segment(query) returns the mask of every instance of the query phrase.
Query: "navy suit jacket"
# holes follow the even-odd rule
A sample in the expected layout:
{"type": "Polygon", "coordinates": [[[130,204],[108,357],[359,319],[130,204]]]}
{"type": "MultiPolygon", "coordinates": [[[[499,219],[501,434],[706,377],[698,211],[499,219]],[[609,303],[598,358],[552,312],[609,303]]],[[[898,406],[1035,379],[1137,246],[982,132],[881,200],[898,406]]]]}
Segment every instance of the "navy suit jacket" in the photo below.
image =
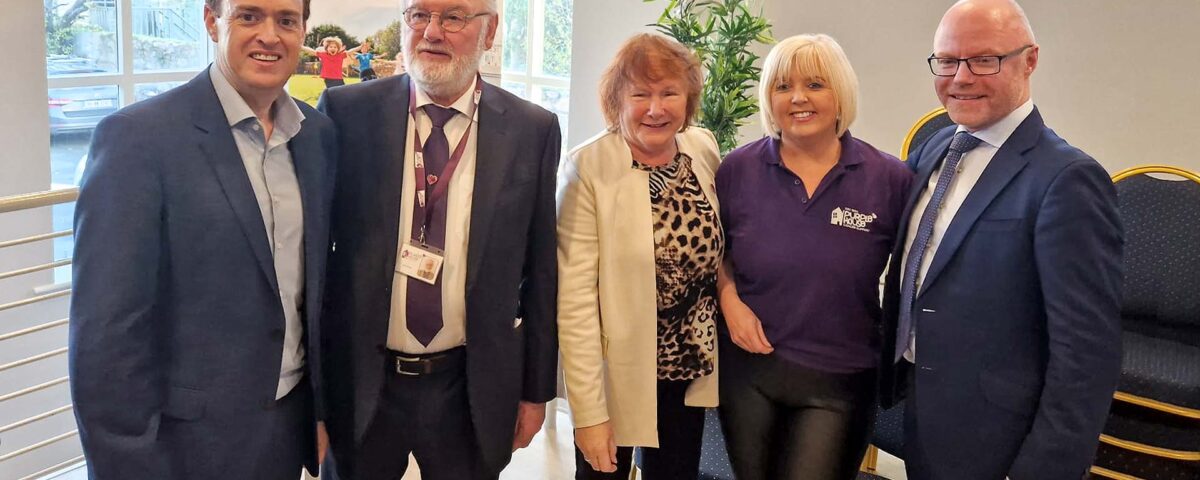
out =
{"type": "MultiPolygon", "coordinates": [[[[232,459],[255,461],[274,456],[272,451],[250,452],[236,439],[259,435],[264,409],[274,403],[280,372],[285,326],[271,251],[258,204],[207,69],[185,85],[118,111],[104,119],[95,131],[76,209],[73,295],[70,310],[69,370],[76,415],[91,479],[202,478],[252,467],[232,459]]],[[[303,314],[309,370],[321,365],[317,322],[322,299],[336,138],[331,122],[309,106],[297,102],[305,116],[300,133],[289,143],[303,203],[305,284],[303,314]]],[[[315,472],[315,455],[307,454],[309,469],[315,472]]],[[[318,388],[304,381],[295,388],[318,388]]]]}
{"type": "MultiPolygon", "coordinates": [[[[1070,145],[1045,126],[1036,108],[997,152],[947,228],[912,307],[916,332],[916,366],[907,389],[905,462],[913,479],[1059,479],[1080,478],[1091,464],[1121,368],[1119,313],[1123,238],[1115,190],[1105,170],[1091,157],[1070,145]]],[[[905,237],[902,233],[893,254],[884,294],[883,402],[886,407],[905,395],[906,376],[889,362],[898,346],[895,338],[905,237]]],[[[906,233],[918,197],[945,156],[955,129],[953,125],[937,133],[908,161],[916,176],[900,230],[906,233]]]]}
{"type": "MultiPolygon", "coordinates": [[[[468,242],[466,291],[467,383],[471,419],[484,463],[492,471],[499,472],[510,460],[518,401],[545,402],[555,397],[557,381],[555,182],[561,139],[555,115],[492,85],[483,82],[479,111],[475,180],[468,242]],[[516,317],[524,320],[514,327],[516,317]]],[[[328,286],[323,321],[326,357],[327,424],[339,468],[354,468],[348,464],[376,410],[384,378],[385,352],[399,233],[402,181],[406,142],[410,80],[406,74],[325,91],[318,108],[330,116],[338,127],[341,159],[333,208],[328,286]]]]}

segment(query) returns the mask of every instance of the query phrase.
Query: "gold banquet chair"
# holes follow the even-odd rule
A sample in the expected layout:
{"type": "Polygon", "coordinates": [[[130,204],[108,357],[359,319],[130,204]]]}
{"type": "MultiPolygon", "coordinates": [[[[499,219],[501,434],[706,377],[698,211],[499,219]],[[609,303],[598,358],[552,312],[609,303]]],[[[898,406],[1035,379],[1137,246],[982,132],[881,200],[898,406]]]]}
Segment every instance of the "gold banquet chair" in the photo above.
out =
{"type": "Polygon", "coordinates": [[[1114,175],[1126,237],[1122,310],[1122,373],[1092,471],[1094,477],[1118,479],[1165,479],[1200,478],[1200,291],[1200,175],[1182,168],[1153,165],[1124,170],[1114,175]]]}
{"type": "Polygon", "coordinates": [[[934,134],[943,128],[950,126],[954,124],[944,107],[939,107],[924,115],[915,122],[906,136],[902,145],[900,159],[906,161],[910,155],[934,134]]]}

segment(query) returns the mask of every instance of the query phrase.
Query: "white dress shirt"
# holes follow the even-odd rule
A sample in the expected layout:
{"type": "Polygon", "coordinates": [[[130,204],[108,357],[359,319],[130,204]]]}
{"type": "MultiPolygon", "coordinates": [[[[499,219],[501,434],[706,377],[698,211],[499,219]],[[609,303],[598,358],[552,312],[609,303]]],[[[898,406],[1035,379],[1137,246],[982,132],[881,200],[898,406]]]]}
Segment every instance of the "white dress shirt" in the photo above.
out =
{"type": "MultiPolygon", "coordinates": [[[[1006,116],[989,127],[970,133],[981,140],[978,146],[963,155],[958,166],[958,171],[952,180],[944,196],[941,211],[934,224],[933,231],[919,269],[914,290],[919,297],[925,276],[937,253],[941,240],[966,198],[980,178],[996,152],[1033,110],[1033,103],[1030,99],[1006,116]]],[[[903,266],[907,264],[907,258],[919,227],[921,217],[937,184],[941,169],[939,166],[932,174],[912,212],[907,231],[903,266]]],[[[905,359],[915,363],[915,332],[919,325],[913,324],[913,331],[908,348],[903,355],[905,359]]],[[[956,132],[969,131],[964,127],[959,125],[956,132]]]]}
{"type": "MultiPolygon", "coordinates": [[[[408,330],[406,324],[406,301],[408,277],[398,272],[394,272],[387,348],[411,354],[435,353],[466,344],[465,315],[465,290],[468,244],[475,172],[478,132],[477,124],[466,115],[476,111],[472,103],[476,86],[473,81],[469,89],[451,105],[458,113],[443,126],[451,153],[469,127],[471,132],[461,160],[450,181],[447,194],[444,260],[441,271],[443,326],[428,346],[422,345],[408,330]]],[[[412,240],[411,227],[415,190],[413,157],[414,127],[420,129],[421,139],[428,139],[432,128],[431,122],[421,107],[434,102],[415,85],[417,110],[415,124],[410,118],[406,133],[400,215],[400,232],[397,253],[404,243],[412,240]]],[[[406,108],[404,115],[409,116],[406,108]]]]}
{"type": "Polygon", "coordinates": [[[283,89],[271,107],[274,127],[270,138],[265,138],[262,124],[244,100],[214,64],[209,71],[219,100],[225,113],[259,207],[272,255],[285,322],[280,378],[275,398],[282,398],[301,381],[305,362],[305,351],[302,343],[303,325],[300,312],[304,297],[304,278],[303,235],[304,215],[298,181],[288,143],[300,130],[304,115],[291,97],[283,89]]]}

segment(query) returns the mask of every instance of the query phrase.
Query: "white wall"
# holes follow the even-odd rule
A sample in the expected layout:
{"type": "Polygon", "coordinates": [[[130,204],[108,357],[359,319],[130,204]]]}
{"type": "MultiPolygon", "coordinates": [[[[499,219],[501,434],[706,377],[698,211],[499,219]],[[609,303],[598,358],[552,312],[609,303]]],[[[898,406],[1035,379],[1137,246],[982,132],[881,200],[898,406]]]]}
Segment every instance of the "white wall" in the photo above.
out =
{"type": "Polygon", "coordinates": [[[0,196],[49,189],[50,172],[49,163],[49,121],[46,100],[45,44],[41,41],[45,36],[41,1],[5,2],[4,14],[0,16],[0,31],[8,38],[21,38],[20,48],[9,48],[5,54],[7,66],[11,69],[0,76],[0,90],[3,94],[3,107],[0,111],[0,144],[5,146],[0,162],[0,196]]]}
{"type": "MultiPolygon", "coordinates": [[[[1067,2],[1040,0],[1023,2],[1041,46],[1041,64],[1034,76],[1033,98],[1050,126],[1070,142],[1093,155],[1111,171],[1145,163],[1165,163],[1200,170],[1200,52],[1200,40],[1193,25],[1200,24],[1200,2],[1189,0],[1163,0],[1150,3],[1109,0],[1067,2]]],[[[862,102],[854,134],[895,155],[913,121],[938,105],[924,60],[930,52],[933,33],[942,14],[953,2],[946,0],[908,0],[900,3],[871,0],[806,1],[792,0],[764,0],[762,4],[778,38],[809,32],[829,33],[841,42],[860,77],[862,102]]],[[[595,89],[600,73],[622,40],[655,20],[665,1],[645,4],[640,0],[578,0],[575,9],[570,145],[574,145],[602,128],[595,89]]],[[[747,140],[760,134],[754,124],[743,130],[747,140]]]]}
{"type": "Polygon", "coordinates": [[[573,13],[572,66],[569,130],[566,134],[568,147],[573,147],[604,129],[605,125],[599,108],[598,79],[621,44],[629,36],[640,31],[653,31],[645,25],[655,23],[664,3],[644,3],[640,0],[575,0],[573,13]]]}

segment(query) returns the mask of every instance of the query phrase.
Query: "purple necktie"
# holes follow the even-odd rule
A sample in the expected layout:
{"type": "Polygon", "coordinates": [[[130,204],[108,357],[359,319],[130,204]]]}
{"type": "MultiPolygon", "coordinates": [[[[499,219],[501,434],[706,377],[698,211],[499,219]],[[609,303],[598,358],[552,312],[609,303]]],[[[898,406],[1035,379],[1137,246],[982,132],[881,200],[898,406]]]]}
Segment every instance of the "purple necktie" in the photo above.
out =
{"type": "Polygon", "coordinates": [[[895,355],[893,361],[898,362],[911,343],[911,337],[913,330],[913,307],[916,291],[916,281],[939,213],[946,193],[956,173],[962,155],[978,146],[980,139],[963,131],[955,134],[943,163],[937,182],[929,201],[922,213],[914,240],[908,251],[908,256],[905,261],[901,286],[899,318],[897,330],[895,355]]]}
{"type": "MultiPolygon", "coordinates": [[[[408,329],[422,345],[428,346],[443,326],[441,292],[443,275],[439,274],[436,283],[432,285],[416,279],[408,279],[406,300],[406,324],[408,329]]],[[[449,160],[449,144],[442,127],[458,112],[451,108],[444,108],[431,103],[422,108],[431,120],[432,130],[422,149],[426,176],[426,200],[431,200],[433,191],[443,179],[439,178],[449,160]]],[[[444,250],[447,197],[431,205],[427,203],[433,210],[425,232],[425,245],[444,250]]],[[[413,208],[411,238],[419,238],[422,224],[427,214],[417,201],[413,201],[413,208]]]]}

